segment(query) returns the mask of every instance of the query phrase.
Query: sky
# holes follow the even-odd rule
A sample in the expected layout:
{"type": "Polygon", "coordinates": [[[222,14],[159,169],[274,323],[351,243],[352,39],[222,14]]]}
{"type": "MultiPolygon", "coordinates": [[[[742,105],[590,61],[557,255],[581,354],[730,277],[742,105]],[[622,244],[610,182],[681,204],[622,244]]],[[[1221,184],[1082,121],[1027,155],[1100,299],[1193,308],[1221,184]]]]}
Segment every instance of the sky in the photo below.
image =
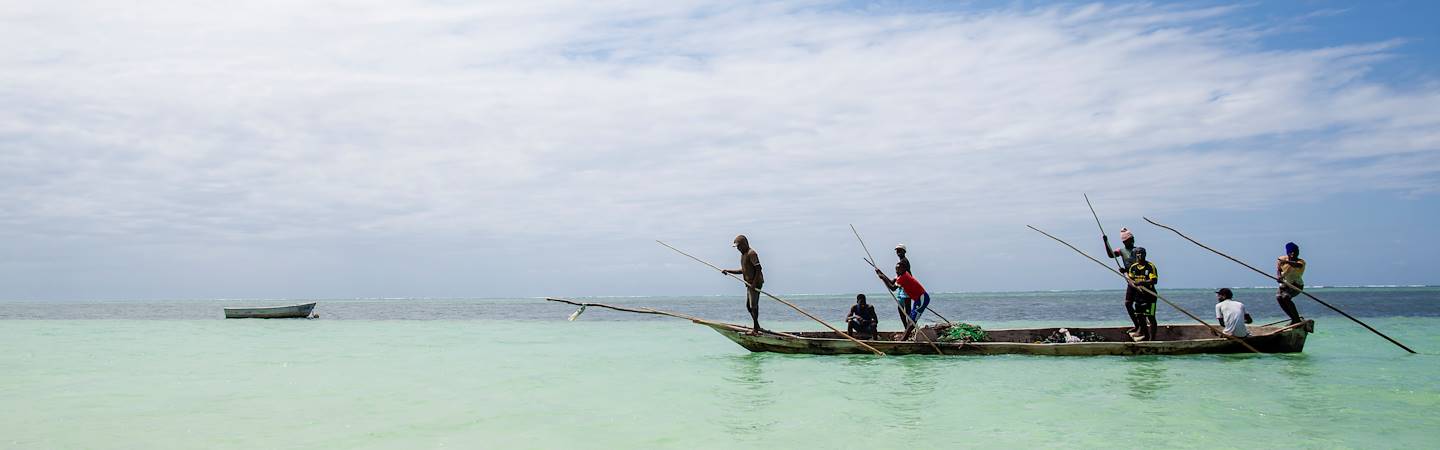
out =
{"type": "Polygon", "coordinates": [[[1082,197],[1088,195],[1108,233],[1130,226],[1159,267],[1162,288],[1269,285],[1265,279],[1143,222],[1147,216],[1268,270],[1288,240],[1301,244],[1309,285],[1440,284],[1432,264],[1440,215],[1440,34],[1434,2],[881,2],[541,1],[113,2],[0,0],[0,78],[0,300],[121,299],[741,295],[741,285],[655,243],[658,239],[722,266],[739,266],[730,239],[746,233],[762,258],[769,290],[779,293],[879,292],[851,224],[885,268],[894,263],[893,244],[906,243],[919,280],[938,292],[1118,288],[1122,280],[1025,226],[1033,224],[1099,256],[1101,235],[1082,197]]]}

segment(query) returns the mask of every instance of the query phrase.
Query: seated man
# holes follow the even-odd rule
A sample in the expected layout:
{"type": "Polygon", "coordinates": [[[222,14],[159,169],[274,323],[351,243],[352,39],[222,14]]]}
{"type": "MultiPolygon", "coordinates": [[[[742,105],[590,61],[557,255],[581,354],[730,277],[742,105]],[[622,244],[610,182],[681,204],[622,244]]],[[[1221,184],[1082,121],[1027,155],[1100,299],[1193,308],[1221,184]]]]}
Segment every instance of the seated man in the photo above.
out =
{"type": "Polygon", "coordinates": [[[1249,336],[1248,329],[1244,324],[1252,323],[1252,319],[1241,302],[1233,300],[1233,292],[1228,288],[1222,288],[1217,291],[1216,317],[1224,333],[1231,336],[1243,338],[1249,336]]]}
{"type": "Polygon", "coordinates": [[[858,294],[856,300],[856,304],[852,306],[846,320],[848,325],[847,332],[858,337],[871,338],[877,333],[878,319],[874,307],[866,302],[866,296],[863,294],[858,294]]]}

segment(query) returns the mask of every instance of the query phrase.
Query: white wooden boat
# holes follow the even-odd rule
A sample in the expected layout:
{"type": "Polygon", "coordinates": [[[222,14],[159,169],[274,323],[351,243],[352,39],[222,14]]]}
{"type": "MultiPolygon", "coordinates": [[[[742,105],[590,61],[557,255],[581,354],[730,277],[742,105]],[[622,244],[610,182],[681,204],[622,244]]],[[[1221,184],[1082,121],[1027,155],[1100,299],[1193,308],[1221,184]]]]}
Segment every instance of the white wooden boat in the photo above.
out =
{"type": "Polygon", "coordinates": [[[229,319],[240,318],[306,318],[310,317],[317,303],[309,303],[307,304],[271,307],[247,308],[224,308],[225,318],[229,319]]]}

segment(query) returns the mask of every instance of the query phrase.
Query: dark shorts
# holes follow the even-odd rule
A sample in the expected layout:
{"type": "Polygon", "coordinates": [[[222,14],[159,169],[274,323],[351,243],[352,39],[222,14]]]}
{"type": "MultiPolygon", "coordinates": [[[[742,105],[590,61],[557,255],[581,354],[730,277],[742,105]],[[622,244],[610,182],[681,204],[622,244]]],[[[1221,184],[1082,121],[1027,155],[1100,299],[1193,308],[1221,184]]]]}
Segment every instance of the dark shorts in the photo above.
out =
{"type": "MultiPolygon", "coordinates": [[[[1282,284],[1278,287],[1277,292],[1277,299],[1285,299],[1287,300],[1299,295],[1301,291],[1293,289],[1288,286],[1282,284]]],[[[1303,289],[1303,285],[1299,285],[1297,286],[1303,289]]]]}
{"type": "Polygon", "coordinates": [[[875,334],[877,331],[877,322],[869,320],[857,319],[850,324],[857,332],[869,334],[875,334]]]}
{"type": "Polygon", "coordinates": [[[1157,302],[1156,297],[1150,293],[1131,286],[1127,288],[1127,293],[1126,298],[1127,302],[1142,303],[1153,303],[1157,302]]]}
{"type": "Polygon", "coordinates": [[[1141,302],[1137,301],[1135,305],[1135,312],[1137,315],[1153,317],[1156,313],[1156,303],[1152,301],[1146,302],[1141,302]]]}

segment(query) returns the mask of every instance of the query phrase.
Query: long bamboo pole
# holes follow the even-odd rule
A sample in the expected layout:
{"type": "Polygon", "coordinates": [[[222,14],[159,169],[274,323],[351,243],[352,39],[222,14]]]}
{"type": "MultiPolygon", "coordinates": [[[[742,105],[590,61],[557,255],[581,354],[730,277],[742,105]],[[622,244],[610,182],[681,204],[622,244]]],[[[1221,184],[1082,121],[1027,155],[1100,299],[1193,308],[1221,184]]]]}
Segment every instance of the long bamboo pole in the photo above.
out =
{"type": "MultiPolygon", "coordinates": [[[[953,323],[946,318],[937,311],[928,307],[928,304],[924,312],[928,312],[935,316],[946,323],[953,323]]],[[[869,265],[876,270],[882,270],[869,258],[864,258],[865,262],[869,265]]],[[[891,294],[893,298],[894,296],[893,291],[891,294]]],[[[896,298],[898,303],[898,297],[895,297],[896,298]]],[[[888,285],[887,288],[888,291],[888,285]]]]}
{"type": "MultiPolygon", "coordinates": [[[[683,314],[658,310],[646,307],[631,308],[615,306],[597,303],[580,302],[561,298],[547,297],[546,301],[565,303],[577,306],[586,307],[597,307],[632,313],[660,315],[683,319],[702,324],[724,326],[738,330],[744,329],[744,327],[732,324],[717,322],[683,314]]],[[[798,336],[786,333],[778,332],[767,330],[762,330],[764,332],[791,338],[802,339],[798,336]]]]}
{"type": "MultiPolygon", "coordinates": [[[[905,311],[905,309],[894,292],[889,290],[887,285],[887,291],[893,299],[902,322],[902,325],[907,332],[915,325],[909,317],[908,311],[905,311]]],[[[858,232],[852,224],[850,224],[852,231],[861,245],[867,256],[866,262],[878,271],[878,267],[873,262],[873,257],[868,250],[868,248],[858,234],[858,232]]]]}
{"type": "MultiPolygon", "coordinates": [[[[1206,326],[1214,334],[1225,337],[1240,344],[1250,351],[1257,353],[1262,353],[1240,338],[1223,333],[1221,330],[1160,295],[1155,291],[1140,285],[1131,280],[1123,274],[1116,272],[1115,273],[1125,279],[1128,284],[1147,293],[1155,296],[1192,319],[1206,326]]],[[[1108,273],[1109,266],[1099,260],[1094,258],[1065,241],[1058,238],[1035,227],[1026,225],[1031,229],[1064,245],[1090,260],[1103,267],[1104,267],[1108,273]]]]}
{"type": "MultiPolygon", "coordinates": [[[[865,260],[870,266],[876,270],[880,270],[874,261],[873,255],[869,252],[868,247],[858,233],[853,224],[850,224],[852,231],[861,245],[867,256],[865,260]]],[[[902,322],[909,322],[908,315],[904,313],[897,297],[891,291],[891,295],[895,300],[898,308],[902,310],[902,322]]],[[[926,310],[947,323],[953,323],[936,311],[930,309],[927,304],[926,310]]]]}
{"type": "MultiPolygon", "coordinates": [[[[908,335],[911,330],[915,330],[919,335],[924,336],[927,343],[940,355],[944,355],[943,351],[937,346],[931,338],[923,333],[918,331],[919,328],[915,322],[908,320],[908,313],[904,308],[894,291],[890,291],[887,284],[886,290],[895,302],[901,315],[902,321],[907,324],[906,332],[902,334],[908,335]]],[[[878,267],[868,259],[865,260],[878,271],[878,267]]]]}
{"type": "MultiPolygon", "coordinates": [[[[1102,234],[1102,237],[1107,235],[1103,228],[1097,214],[1088,198],[1088,194],[1084,194],[1082,193],[1091,212],[1096,222],[1098,227],[1102,234]]],[[[1124,272],[1126,269],[1118,256],[1114,255],[1113,251],[1107,247],[1106,252],[1115,262],[1120,271],[1124,272]]]]}
{"type": "Polygon", "coordinates": [[[773,295],[761,289],[757,289],[748,282],[741,278],[729,273],[712,264],[680,250],[661,241],[656,240],[657,243],[692,259],[720,272],[773,299],[790,307],[805,316],[812,319],[841,336],[880,356],[886,355],[877,349],[835,328],[826,322],[814,316],[795,305],[787,301],[773,295]]]}
{"type": "Polygon", "coordinates": [[[1370,331],[1412,354],[1417,352],[1334,306],[1324,301],[1299,287],[1274,276],[1224,253],[1203,244],[1191,238],[1173,227],[1161,224],[1146,217],[1145,220],[1153,225],[1169,230],[1186,240],[1214,253],[1248,268],[1264,276],[1302,293],[1309,298],[1355,322],[1370,331]]]}

